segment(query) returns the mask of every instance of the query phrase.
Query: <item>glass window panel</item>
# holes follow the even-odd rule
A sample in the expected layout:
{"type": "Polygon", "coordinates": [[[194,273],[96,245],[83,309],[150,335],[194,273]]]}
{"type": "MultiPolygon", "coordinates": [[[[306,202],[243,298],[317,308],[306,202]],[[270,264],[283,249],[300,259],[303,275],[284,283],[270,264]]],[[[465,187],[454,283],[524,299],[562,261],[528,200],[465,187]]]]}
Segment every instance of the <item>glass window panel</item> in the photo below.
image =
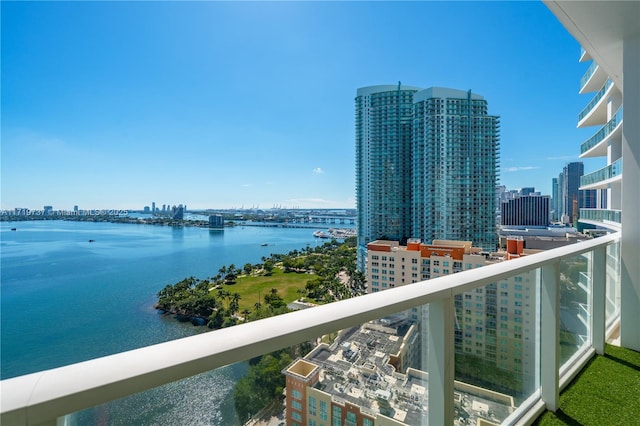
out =
{"type": "MultiPolygon", "coordinates": [[[[462,315],[466,315],[462,302],[469,292],[456,295],[455,348],[455,376],[457,387],[472,385],[482,390],[489,401],[509,401],[512,405],[510,409],[505,411],[503,406],[485,402],[487,410],[483,418],[499,424],[525,400],[539,391],[540,376],[539,365],[539,289],[538,269],[475,289],[474,294],[481,290],[485,296],[482,309],[472,311],[472,320],[474,324],[482,323],[482,332],[463,337],[460,327],[462,315]],[[521,299],[527,299],[524,307],[521,299]],[[519,292],[514,292],[517,284],[519,292]]],[[[467,414],[457,408],[456,419],[467,414]]],[[[474,401],[482,401],[476,398],[465,401],[470,404],[474,401]]],[[[456,399],[461,397],[456,389],[455,394],[456,399]]]]}
{"type": "Polygon", "coordinates": [[[559,284],[560,292],[560,357],[561,365],[570,359],[581,347],[590,343],[590,314],[589,297],[591,286],[591,252],[560,261],[560,280],[559,284]]]}

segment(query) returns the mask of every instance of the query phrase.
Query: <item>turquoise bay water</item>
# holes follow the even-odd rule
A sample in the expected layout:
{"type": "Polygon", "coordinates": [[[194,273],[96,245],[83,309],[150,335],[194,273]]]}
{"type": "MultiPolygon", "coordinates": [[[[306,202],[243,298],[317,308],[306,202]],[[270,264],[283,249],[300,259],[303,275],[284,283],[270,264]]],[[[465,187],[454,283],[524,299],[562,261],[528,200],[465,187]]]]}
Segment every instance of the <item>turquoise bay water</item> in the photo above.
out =
{"type": "MultiPolygon", "coordinates": [[[[2,379],[60,366],[199,333],[207,330],[160,315],[153,308],[156,293],[166,285],[188,276],[203,278],[214,276],[221,266],[233,263],[239,268],[247,262],[258,263],[262,257],[320,243],[312,235],[313,229],[293,229],[250,227],[227,228],[222,232],[193,227],[175,228],[146,225],[52,221],[2,223],[0,227],[1,361],[0,372],[2,379]]],[[[91,410],[71,417],[70,424],[237,424],[229,394],[234,382],[245,372],[245,364],[238,364],[182,381],[91,410]]]]}

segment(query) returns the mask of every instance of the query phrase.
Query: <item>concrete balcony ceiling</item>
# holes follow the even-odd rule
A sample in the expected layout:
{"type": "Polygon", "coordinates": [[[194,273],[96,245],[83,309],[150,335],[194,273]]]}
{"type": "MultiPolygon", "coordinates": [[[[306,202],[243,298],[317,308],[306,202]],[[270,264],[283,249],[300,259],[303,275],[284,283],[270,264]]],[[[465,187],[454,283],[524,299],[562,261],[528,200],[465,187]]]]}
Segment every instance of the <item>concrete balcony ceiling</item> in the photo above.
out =
{"type": "Polygon", "coordinates": [[[581,48],[581,54],[580,52],[579,62],[584,62],[593,60],[593,59],[589,53],[583,48],[581,48]]]}
{"type": "Polygon", "coordinates": [[[623,47],[623,40],[635,37],[640,33],[640,2],[636,1],[553,1],[545,0],[544,2],[564,26],[585,49],[613,81],[615,85],[622,91],[623,87],[623,71],[622,67],[623,47]]]}

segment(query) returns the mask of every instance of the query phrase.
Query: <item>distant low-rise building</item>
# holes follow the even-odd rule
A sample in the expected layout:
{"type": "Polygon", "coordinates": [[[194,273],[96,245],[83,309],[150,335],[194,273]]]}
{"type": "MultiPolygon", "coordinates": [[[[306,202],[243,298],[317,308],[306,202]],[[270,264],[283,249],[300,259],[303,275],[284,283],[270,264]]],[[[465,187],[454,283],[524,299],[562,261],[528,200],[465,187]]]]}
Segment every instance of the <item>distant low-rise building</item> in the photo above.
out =
{"type": "Polygon", "coordinates": [[[224,227],[224,220],[222,215],[218,214],[213,214],[215,215],[210,215],[208,220],[210,229],[223,229],[224,227]]]}
{"type": "Polygon", "coordinates": [[[181,204],[177,206],[174,205],[172,208],[172,219],[177,220],[183,220],[184,218],[184,208],[182,204],[181,204]]]}
{"type": "Polygon", "coordinates": [[[501,226],[499,230],[500,246],[506,248],[507,240],[515,238],[523,240],[523,245],[525,250],[547,250],[564,246],[592,238],[590,235],[586,235],[581,233],[575,228],[567,226],[547,226],[543,227],[527,226],[501,226]]]}
{"type": "Polygon", "coordinates": [[[537,195],[522,195],[501,203],[501,216],[500,225],[531,226],[548,226],[550,221],[550,197],[537,195]]]}

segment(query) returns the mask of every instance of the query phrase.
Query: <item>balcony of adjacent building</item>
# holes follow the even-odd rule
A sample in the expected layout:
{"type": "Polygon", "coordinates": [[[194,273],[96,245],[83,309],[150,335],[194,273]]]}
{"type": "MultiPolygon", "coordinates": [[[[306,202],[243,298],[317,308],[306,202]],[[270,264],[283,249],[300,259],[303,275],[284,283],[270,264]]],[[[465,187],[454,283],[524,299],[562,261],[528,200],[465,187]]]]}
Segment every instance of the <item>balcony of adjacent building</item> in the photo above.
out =
{"type": "Polygon", "coordinates": [[[607,76],[603,69],[594,61],[587,69],[585,73],[580,80],[580,88],[579,93],[582,94],[587,93],[594,92],[603,86],[607,80],[607,76]]]}
{"type": "Polygon", "coordinates": [[[578,115],[578,128],[603,124],[607,122],[607,101],[615,89],[612,79],[607,78],[598,91],[582,111],[578,115]]]}
{"type": "Polygon", "coordinates": [[[580,177],[580,190],[597,189],[603,189],[608,187],[615,183],[619,183],[622,178],[622,158],[620,158],[605,167],[590,173],[584,175],[580,177]]]}
{"type": "Polygon", "coordinates": [[[460,418],[484,424],[529,424],[546,408],[555,411],[562,403],[559,394],[596,354],[604,354],[606,338],[617,338],[618,329],[626,328],[624,290],[622,286],[620,233],[615,233],[580,243],[439,278],[143,348],[2,381],[1,424],[58,424],[81,409],[97,411],[94,420],[117,412],[117,404],[133,394],[294,345],[326,340],[320,336],[338,336],[334,342],[320,343],[304,360],[327,369],[329,384],[340,382],[338,386],[320,386],[338,404],[356,406],[382,421],[395,417],[397,424],[460,424],[460,418]],[[414,330],[408,345],[401,340],[409,333],[395,335],[394,321],[410,321],[414,330]],[[479,297],[487,299],[481,321],[466,321],[467,309],[474,310],[479,297]],[[364,357],[363,380],[351,380],[359,374],[350,363],[359,357],[344,352],[346,347],[364,357]],[[384,409],[377,409],[378,390],[390,396],[384,409]],[[366,324],[363,342],[345,343],[366,324]],[[388,334],[387,338],[367,339],[374,331],[388,334]],[[478,327],[488,334],[478,341],[478,327]],[[501,324],[494,319],[502,315],[509,316],[501,324]]]}
{"type": "Polygon", "coordinates": [[[620,230],[622,225],[622,211],[614,209],[579,209],[579,222],[601,227],[602,226],[614,230],[620,230]]]}
{"type": "Polygon", "coordinates": [[[595,157],[600,157],[607,156],[609,141],[621,139],[623,116],[623,108],[621,105],[611,119],[604,125],[591,137],[581,144],[581,151],[580,158],[595,157]]]}

